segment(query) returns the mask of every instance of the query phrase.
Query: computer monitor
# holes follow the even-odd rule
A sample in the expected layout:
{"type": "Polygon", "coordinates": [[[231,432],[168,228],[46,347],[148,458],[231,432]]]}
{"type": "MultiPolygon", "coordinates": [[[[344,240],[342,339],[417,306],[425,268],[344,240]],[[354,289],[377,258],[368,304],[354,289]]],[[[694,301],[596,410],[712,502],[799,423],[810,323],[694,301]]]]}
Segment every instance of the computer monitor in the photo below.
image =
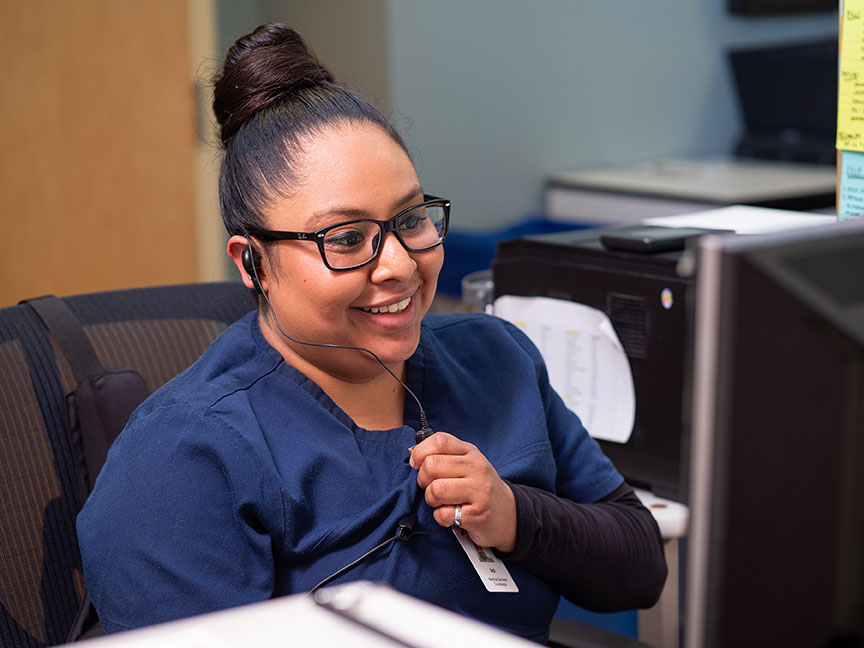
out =
{"type": "Polygon", "coordinates": [[[755,47],[737,47],[728,51],[744,128],[736,144],[736,154],[742,157],[836,165],[837,95],[837,79],[838,41],[836,37],[821,40],[755,47]]]}
{"type": "Polygon", "coordinates": [[[728,8],[731,13],[750,15],[771,15],[838,11],[838,0],[728,0],[728,8]]]}
{"type": "Polygon", "coordinates": [[[863,220],[760,236],[702,236],[696,247],[697,272],[693,364],[692,440],[690,495],[691,523],[687,553],[684,634],[686,648],[716,648],[728,646],[864,646],[864,224],[863,220]]]}

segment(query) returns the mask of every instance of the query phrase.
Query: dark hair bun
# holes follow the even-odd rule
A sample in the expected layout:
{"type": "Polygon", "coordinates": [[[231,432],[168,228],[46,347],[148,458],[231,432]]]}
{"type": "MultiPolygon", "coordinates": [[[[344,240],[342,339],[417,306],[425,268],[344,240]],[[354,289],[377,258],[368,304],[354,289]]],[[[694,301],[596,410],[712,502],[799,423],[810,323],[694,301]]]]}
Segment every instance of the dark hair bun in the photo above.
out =
{"type": "Polygon", "coordinates": [[[227,145],[242,125],[253,115],[283,96],[310,86],[333,82],[333,76],[317,59],[297,32],[286,25],[276,23],[261,25],[252,33],[237,40],[228,51],[220,74],[214,80],[213,110],[221,129],[220,136],[223,146],[227,145]]]}

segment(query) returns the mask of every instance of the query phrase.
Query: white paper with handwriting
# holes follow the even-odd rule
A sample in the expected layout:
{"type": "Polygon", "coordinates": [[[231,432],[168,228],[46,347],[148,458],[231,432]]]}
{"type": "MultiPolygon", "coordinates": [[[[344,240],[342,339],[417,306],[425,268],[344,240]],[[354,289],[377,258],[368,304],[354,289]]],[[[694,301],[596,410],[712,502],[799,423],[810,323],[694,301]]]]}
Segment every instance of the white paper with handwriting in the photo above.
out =
{"type": "Polygon", "coordinates": [[[494,314],[511,322],[523,330],[539,349],[546,363],[551,385],[561,397],[568,408],[578,415],[591,436],[597,439],[625,443],[630,439],[635,419],[635,393],[628,359],[609,319],[602,311],[575,302],[542,297],[501,296],[494,302],[494,314]]]}

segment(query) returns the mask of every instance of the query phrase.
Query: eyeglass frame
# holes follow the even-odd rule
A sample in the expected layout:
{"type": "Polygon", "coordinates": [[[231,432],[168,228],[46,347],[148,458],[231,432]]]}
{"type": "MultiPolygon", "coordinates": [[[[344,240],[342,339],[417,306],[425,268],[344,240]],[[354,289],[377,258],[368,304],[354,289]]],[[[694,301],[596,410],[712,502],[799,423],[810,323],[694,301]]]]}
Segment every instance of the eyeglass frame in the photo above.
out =
{"type": "Polygon", "coordinates": [[[451,202],[447,199],[430,195],[425,193],[423,202],[408,207],[389,219],[384,221],[373,219],[357,219],[336,223],[312,232],[306,232],[286,231],[251,228],[247,229],[247,236],[252,236],[263,241],[271,242],[283,240],[315,241],[324,264],[331,271],[344,271],[357,269],[367,265],[377,259],[381,252],[384,240],[388,232],[392,232],[403,248],[409,252],[424,252],[440,246],[444,241],[449,230],[449,219],[451,202]],[[381,234],[377,248],[371,258],[357,265],[335,268],[328,262],[324,246],[324,237],[329,230],[359,222],[372,222],[378,225],[381,234]],[[396,226],[396,221],[409,212],[433,204],[440,204],[444,211],[444,233],[435,244],[421,248],[413,248],[407,245],[396,226]]]}

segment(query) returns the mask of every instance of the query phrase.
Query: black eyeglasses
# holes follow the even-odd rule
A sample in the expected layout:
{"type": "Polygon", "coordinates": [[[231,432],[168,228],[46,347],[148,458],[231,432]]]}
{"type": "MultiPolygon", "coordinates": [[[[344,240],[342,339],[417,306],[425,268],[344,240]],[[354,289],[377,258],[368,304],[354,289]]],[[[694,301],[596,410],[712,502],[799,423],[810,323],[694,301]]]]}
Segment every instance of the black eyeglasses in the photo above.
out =
{"type": "Polygon", "coordinates": [[[424,194],[424,202],[405,209],[389,220],[359,219],[335,224],[313,232],[292,232],[250,228],[248,234],[264,241],[291,240],[316,241],[324,263],[329,269],[337,271],[354,269],[372,262],[380,253],[384,238],[388,232],[393,232],[397,239],[405,249],[411,252],[420,252],[432,249],[440,245],[446,237],[449,221],[450,200],[424,194]]]}

